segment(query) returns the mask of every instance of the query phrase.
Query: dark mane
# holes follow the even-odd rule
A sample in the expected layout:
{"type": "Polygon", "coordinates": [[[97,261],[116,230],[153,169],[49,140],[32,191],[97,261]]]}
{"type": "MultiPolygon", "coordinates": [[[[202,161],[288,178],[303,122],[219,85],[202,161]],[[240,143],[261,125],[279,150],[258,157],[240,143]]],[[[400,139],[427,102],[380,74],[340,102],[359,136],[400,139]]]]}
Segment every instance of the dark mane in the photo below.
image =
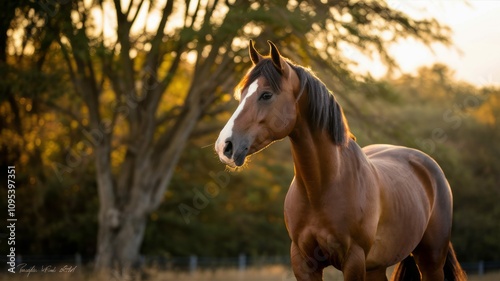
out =
{"type": "Polygon", "coordinates": [[[309,99],[309,110],[312,125],[320,129],[326,130],[329,134],[333,142],[338,145],[346,145],[348,141],[349,129],[341,107],[336,100],[333,94],[320,79],[315,76],[310,70],[297,65],[289,64],[296,73],[299,78],[301,87],[300,93],[307,91],[309,99]]]}
{"type": "MultiPolygon", "coordinates": [[[[328,90],[325,84],[314,75],[310,70],[287,61],[290,66],[296,73],[300,81],[300,94],[307,92],[309,97],[309,110],[311,118],[311,125],[319,129],[326,130],[329,134],[334,144],[341,145],[346,145],[348,141],[349,130],[341,107],[337,102],[332,92],[328,90]]],[[[239,84],[237,87],[236,98],[239,98],[240,91],[246,88],[256,79],[261,76],[265,78],[275,93],[280,93],[281,89],[281,83],[282,79],[281,75],[274,66],[271,60],[266,58],[262,60],[252,68],[239,84]]]]}

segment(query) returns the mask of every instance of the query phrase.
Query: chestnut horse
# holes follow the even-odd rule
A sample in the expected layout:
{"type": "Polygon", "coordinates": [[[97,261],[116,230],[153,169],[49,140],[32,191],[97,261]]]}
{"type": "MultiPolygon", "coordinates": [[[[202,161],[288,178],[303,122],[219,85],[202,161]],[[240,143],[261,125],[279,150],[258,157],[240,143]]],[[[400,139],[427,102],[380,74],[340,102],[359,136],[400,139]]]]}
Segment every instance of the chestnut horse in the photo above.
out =
{"type": "Polygon", "coordinates": [[[233,167],[243,165],[247,156],[260,151],[273,142],[288,136],[291,142],[295,174],[285,200],[285,220],[291,241],[291,261],[294,274],[298,280],[322,280],[323,268],[332,265],[343,272],[344,280],[387,280],[386,268],[399,262],[393,274],[393,280],[466,280],[465,274],[457,261],[450,240],[452,217],[452,193],[442,170],[432,158],[420,151],[406,147],[387,145],[371,145],[361,149],[352,136],[342,110],[335,97],[311,71],[295,64],[281,56],[275,45],[269,41],[271,55],[264,57],[255,50],[254,43],[250,41],[249,53],[253,66],[237,87],[236,95],[240,100],[239,105],[221,132],[215,144],[215,149],[222,162],[233,167]]]}

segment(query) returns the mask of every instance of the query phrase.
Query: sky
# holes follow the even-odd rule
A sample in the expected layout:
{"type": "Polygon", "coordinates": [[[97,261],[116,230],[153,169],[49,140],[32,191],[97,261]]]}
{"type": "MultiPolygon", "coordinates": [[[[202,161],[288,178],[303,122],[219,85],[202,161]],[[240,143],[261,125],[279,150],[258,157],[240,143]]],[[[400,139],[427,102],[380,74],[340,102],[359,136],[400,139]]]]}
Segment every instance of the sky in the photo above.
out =
{"type": "MultiPolygon", "coordinates": [[[[436,62],[441,62],[455,70],[455,78],[480,86],[500,86],[500,0],[471,0],[467,1],[457,0],[393,0],[388,3],[395,8],[403,11],[416,18],[427,17],[435,17],[440,23],[448,25],[453,31],[452,39],[454,45],[450,48],[439,45],[433,46],[433,51],[414,41],[410,40],[398,44],[392,47],[391,51],[404,72],[414,72],[421,65],[431,65],[436,62]]],[[[382,67],[374,65],[372,73],[376,76],[382,75],[382,67]]]]}

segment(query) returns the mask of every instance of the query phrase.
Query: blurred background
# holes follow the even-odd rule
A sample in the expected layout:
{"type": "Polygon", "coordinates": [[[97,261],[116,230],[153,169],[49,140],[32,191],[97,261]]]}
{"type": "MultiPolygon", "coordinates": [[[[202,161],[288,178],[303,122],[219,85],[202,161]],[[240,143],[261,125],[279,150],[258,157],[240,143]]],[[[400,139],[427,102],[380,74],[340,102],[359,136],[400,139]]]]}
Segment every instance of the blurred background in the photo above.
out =
{"type": "MultiPolygon", "coordinates": [[[[471,275],[500,269],[500,123],[500,44],[499,21],[500,3],[493,1],[310,1],[124,0],[36,0],[7,1],[0,14],[0,174],[5,184],[8,166],[16,166],[16,253],[18,261],[30,264],[69,263],[91,270],[155,267],[162,270],[185,272],[223,267],[245,270],[249,267],[282,264],[274,280],[293,280],[288,268],[290,242],[283,221],[283,201],[294,172],[287,139],[252,157],[246,167],[233,172],[222,165],[212,148],[219,132],[238,104],[232,97],[234,87],[251,65],[247,52],[249,38],[255,40],[258,51],[267,54],[266,39],[275,42],[284,56],[315,71],[335,94],[360,145],[387,143],[414,147],[431,155],[442,166],[454,193],[453,243],[459,259],[471,275]]],[[[8,228],[1,228],[0,251],[4,260],[7,249],[8,228]]],[[[2,183],[0,207],[7,220],[7,186],[2,183]]]]}

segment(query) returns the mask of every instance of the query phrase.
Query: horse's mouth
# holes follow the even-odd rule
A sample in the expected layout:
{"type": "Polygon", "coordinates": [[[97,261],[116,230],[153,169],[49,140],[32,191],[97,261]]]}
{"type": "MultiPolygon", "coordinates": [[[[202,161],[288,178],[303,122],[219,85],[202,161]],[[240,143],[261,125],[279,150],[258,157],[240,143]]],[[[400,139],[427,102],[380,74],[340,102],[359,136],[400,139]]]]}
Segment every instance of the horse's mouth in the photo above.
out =
{"type": "Polygon", "coordinates": [[[246,147],[240,150],[235,151],[231,158],[228,158],[224,156],[223,158],[220,157],[221,161],[232,168],[240,167],[244,165],[247,158],[247,157],[264,149],[271,144],[268,141],[265,145],[261,145],[256,147],[254,144],[250,147],[246,147]]]}
{"type": "Polygon", "coordinates": [[[232,167],[241,167],[245,162],[245,160],[248,154],[248,148],[244,148],[239,151],[235,151],[233,155],[232,156],[232,162],[231,162],[234,166],[232,167]]]}

